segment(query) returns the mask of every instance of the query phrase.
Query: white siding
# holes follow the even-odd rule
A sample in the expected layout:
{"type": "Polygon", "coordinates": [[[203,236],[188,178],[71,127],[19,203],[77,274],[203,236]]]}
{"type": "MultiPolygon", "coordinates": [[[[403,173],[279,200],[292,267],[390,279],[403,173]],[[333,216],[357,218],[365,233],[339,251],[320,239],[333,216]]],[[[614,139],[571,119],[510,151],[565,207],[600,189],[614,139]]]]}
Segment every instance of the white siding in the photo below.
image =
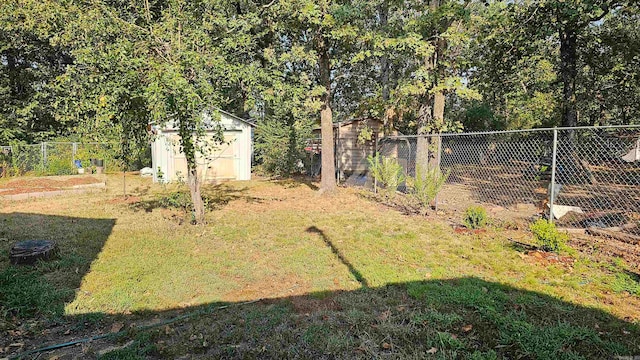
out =
{"type": "MultiPolygon", "coordinates": [[[[251,180],[252,140],[252,126],[245,122],[221,113],[221,124],[224,128],[225,143],[214,146],[213,150],[205,156],[199,155],[196,160],[200,177],[205,182],[218,182],[226,180],[251,180]]],[[[186,158],[180,150],[178,132],[169,128],[164,131],[160,130],[152,145],[152,159],[154,174],[154,181],[160,181],[158,174],[158,166],[164,174],[164,178],[167,182],[176,181],[180,177],[186,180],[187,170],[186,158]]],[[[203,141],[211,141],[213,136],[205,136],[203,141]]]]}

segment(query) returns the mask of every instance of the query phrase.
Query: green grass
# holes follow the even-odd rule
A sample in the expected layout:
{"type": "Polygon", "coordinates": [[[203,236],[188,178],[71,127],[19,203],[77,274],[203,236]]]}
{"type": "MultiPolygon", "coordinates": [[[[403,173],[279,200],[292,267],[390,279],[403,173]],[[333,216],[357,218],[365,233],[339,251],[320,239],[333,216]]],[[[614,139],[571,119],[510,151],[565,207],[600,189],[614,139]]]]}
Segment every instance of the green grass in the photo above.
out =
{"type": "Polygon", "coordinates": [[[225,185],[207,189],[211,209],[206,226],[188,226],[188,214],[160,200],[185,189],[156,187],[138,179],[128,179],[130,190],[141,198],[126,202],[116,200],[123,187],[119,176],[109,176],[107,193],[2,204],[0,215],[0,262],[0,307],[6,328],[19,321],[53,319],[80,332],[102,331],[115,321],[136,321],[198,310],[208,306],[268,298],[269,302],[230,308],[169,326],[172,330],[151,330],[153,349],[139,341],[105,356],[114,358],[179,357],[185,354],[200,354],[204,357],[349,357],[466,358],[470,359],[517,358],[600,358],[610,354],[640,354],[638,328],[632,324],[640,319],[640,297],[637,277],[622,261],[577,253],[573,267],[539,264],[520,253],[507,238],[531,236],[523,232],[490,228],[484,234],[456,235],[447,224],[417,216],[407,216],[360,197],[354,189],[342,189],[336,198],[320,198],[309,185],[258,181],[225,185]],[[6,256],[12,241],[35,238],[57,240],[61,258],[29,268],[9,266],[6,256]],[[470,324],[473,330],[460,330],[470,324]]]}

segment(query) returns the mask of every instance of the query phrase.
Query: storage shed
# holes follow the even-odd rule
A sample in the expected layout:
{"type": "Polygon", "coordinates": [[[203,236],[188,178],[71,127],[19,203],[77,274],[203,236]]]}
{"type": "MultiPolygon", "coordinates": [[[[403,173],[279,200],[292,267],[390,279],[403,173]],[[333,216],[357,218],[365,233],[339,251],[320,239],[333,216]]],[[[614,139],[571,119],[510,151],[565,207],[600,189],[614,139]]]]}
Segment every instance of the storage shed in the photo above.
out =
{"type": "MultiPolygon", "coordinates": [[[[251,122],[219,109],[215,110],[220,114],[220,122],[214,122],[208,114],[204,114],[206,134],[202,141],[213,142],[215,132],[222,126],[225,143],[213,146],[205,155],[198,154],[196,161],[198,165],[198,172],[203,182],[214,183],[230,180],[250,180],[253,152],[253,130],[254,126],[251,122]]],[[[151,145],[153,176],[154,182],[170,182],[186,180],[187,174],[187,162],[184,153],[180,150],[179,137],[177,125],[169,123],[161,127],[151,127],[155,136],[151,145]]]]}
{"type": "MultiPolygon", "coordinates": [[[[333,124],[334,132],[336,167],[341,176],[355,174],[362,174],[366,172],[368,168],[367,156],[375,155],[377,142],[385,136],[382,121],[369,117],[365,118],[358,118],[345,121],[339,122],[333,124]],[[371,140],[362,142],[358,140],[360,135],[363,131],[370,132],[371,140]]],[[[318,127],[313,130],[313,134],[320,140],[322,130],[318,127]]],[[[398,131],[394,130],[389,135],[398,135],[398,131]]],[[[319,140],[315,146],[319,152],[320,149],[319,140]]]]}

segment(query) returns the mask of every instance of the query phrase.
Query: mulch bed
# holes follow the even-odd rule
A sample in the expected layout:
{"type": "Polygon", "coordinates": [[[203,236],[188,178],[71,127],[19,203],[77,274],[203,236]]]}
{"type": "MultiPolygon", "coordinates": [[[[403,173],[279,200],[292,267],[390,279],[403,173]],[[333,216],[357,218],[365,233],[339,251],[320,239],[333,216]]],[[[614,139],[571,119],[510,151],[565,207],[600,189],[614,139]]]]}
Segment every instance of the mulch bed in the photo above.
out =
{"type": "Polygon", "coordinates": [[[487,230],[483,228],[477,229],[471,229],[464,227],[460,226],[456,226],[455,228],[454,226],[454,232],[457,234],[473,234],[475,235],[485,233],[487,232],[487,230]]]}
{"type": "Polygon", "coordinates": [[[21,179],[10,181],[6,183],[0,184],[0,196],[7,195],[12,195],[35,192],[42,192],[55,191],[80,185],[85,185],[101,183],[103,180],[90,176],[79,176],[66,179],[51,179],[45,178],[21,179]]]}
{"type": "Polygon", "coordinates": [[[547,252],[539,250],[534,250],[528,251],[525,254],[528,259],[534,262],[544,265],[553,265],[558,264],[569,267],[573,266],[575,259],[569,256],[562,256],[552,252],[547,252]]]}

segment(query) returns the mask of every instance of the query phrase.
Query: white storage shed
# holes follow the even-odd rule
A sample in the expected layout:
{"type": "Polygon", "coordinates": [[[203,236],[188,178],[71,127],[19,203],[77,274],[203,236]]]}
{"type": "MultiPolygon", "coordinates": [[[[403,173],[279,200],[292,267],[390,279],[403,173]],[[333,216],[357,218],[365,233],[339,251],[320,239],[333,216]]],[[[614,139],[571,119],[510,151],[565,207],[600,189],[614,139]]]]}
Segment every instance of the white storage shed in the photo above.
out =
{"type": "MultiPolygon", "coordinates": [[[[215,145],[206,155],[199,154],[196,160],[200,177],[203,182],[210,183],[216,183],[229,180],[250,180],[253,152],[253,130],[254,126],[251,122],[221,110],[216,110],[220,115],[220,123],[211,121],[209,116],[205,115],[205,124],[207,128],[207,134],[202,141],[212,140],[217,126],[223,127],[224,144],[215,145]]],[[[154,182],[172,182],[182,180],[186,181],[187,173],[187,163],[184,153],[180,151],[179,136],[177,126],[169,123],[161,127],[152,127],[155,136],[151,146],[153,177],[154,182]]]]}

